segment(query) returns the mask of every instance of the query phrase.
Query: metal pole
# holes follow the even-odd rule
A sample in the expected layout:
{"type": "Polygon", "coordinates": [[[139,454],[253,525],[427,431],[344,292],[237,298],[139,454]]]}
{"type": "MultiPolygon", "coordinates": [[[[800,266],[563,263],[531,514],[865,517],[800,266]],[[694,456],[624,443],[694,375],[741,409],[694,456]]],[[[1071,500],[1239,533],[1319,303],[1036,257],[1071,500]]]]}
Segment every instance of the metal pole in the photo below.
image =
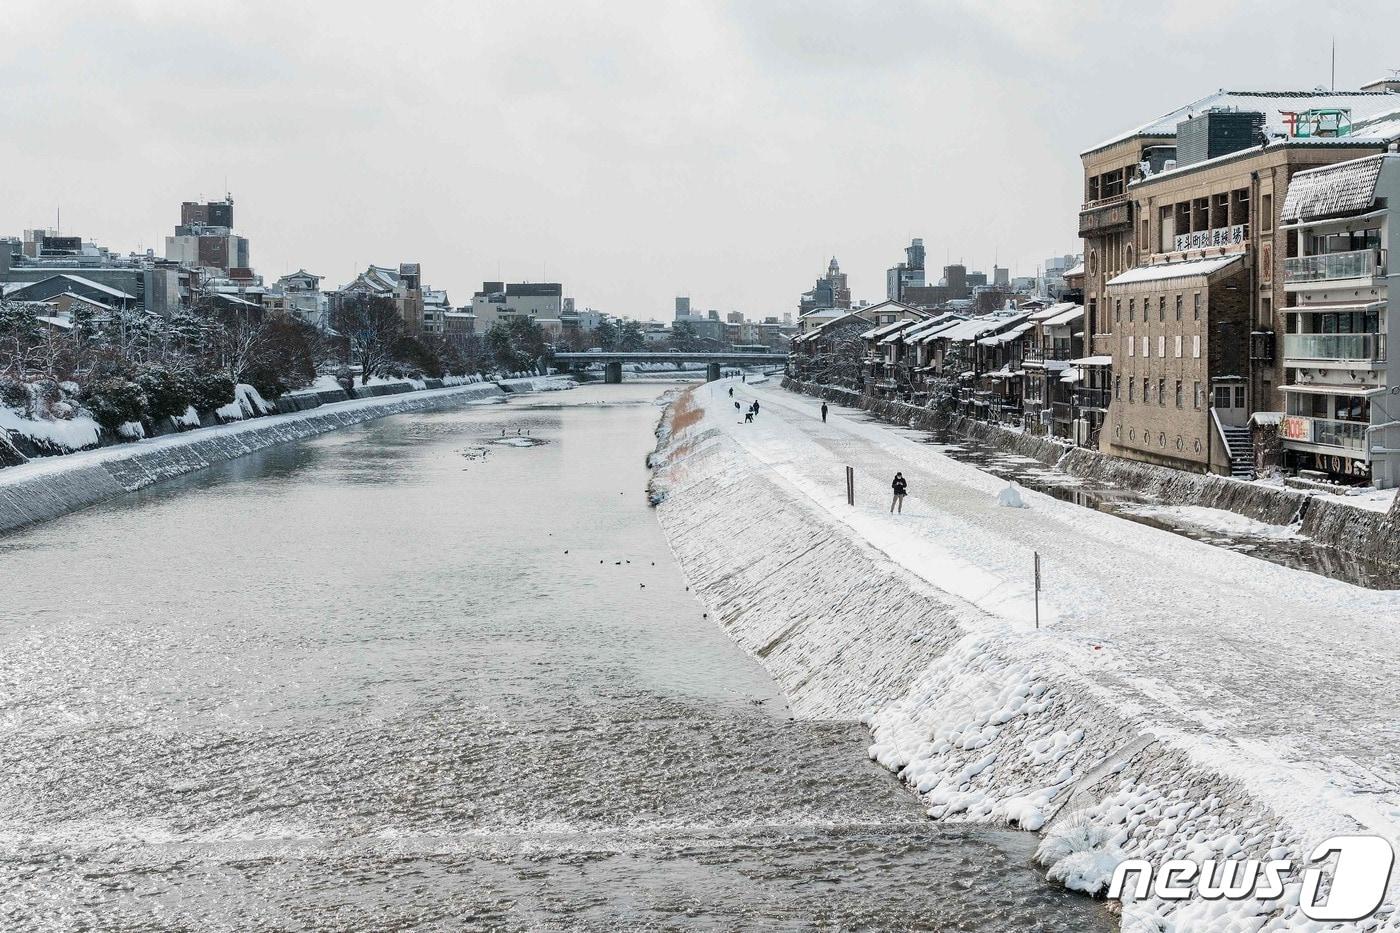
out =
{"type": "Polygon", "coordinates": [[[1041,587],[1041,563],[1038,551],[1034,552],[1034,593],[1035,615],[1035,628],[1039,630],[1039,595],[1041,587]]]}
{"type": "Polygon", "coordinates": [[[853,468],[846,466],[846,483],[847,489],[848,505],[854,506],[855,497],[854,496],[854,473],[853,468]]]}

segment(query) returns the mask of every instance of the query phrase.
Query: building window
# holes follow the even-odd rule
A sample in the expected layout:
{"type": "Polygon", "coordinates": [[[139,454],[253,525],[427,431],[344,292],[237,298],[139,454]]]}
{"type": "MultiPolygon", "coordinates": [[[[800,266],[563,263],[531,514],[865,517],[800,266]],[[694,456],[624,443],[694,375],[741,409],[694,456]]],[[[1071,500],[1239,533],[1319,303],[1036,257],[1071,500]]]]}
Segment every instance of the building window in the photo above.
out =
{"type": "Polygon", "coordinates": [[[1175,320],[1179,322],[1183,320],[1183,295],[1177,294],[1175,297],[1175,320]]]}
{"type": "Polygon", "coordinates": [[[1089,266],[1089,274],[1093,275],[1097,273],[1097,251],[1090,249],[1089,266]]]}
{"type": "Polygon", "coordinates": [[[1165,335],[1159,335],[1158,337],[1157,354],[1159,358],[1165,358],[1165,335]]]}
{"type": "Polygon", "coordinates": [[[1272,325],[1272,297],[1260,297],[1260,325],[1264,327],[1268,327],[1272,325]]]}
{"type": "Polygon", "coordinates": [[[1159,322],[1164,322],[1166,313],[1166,296],[1162,294],[1159,298],[1158,312],[1159,310],[1159,322]]]}
{"type": "Polygon", "coordinates": [[[1130,378],[1128,382],[1128,399],[1129,403],[1135,403],[1136,399],[1135,381],[1130,378]]]}
{"type": "Polygon", "coordinates": [[[1271,194],[1264,194],[1261,196],[1260,221],[1260,228],[1262,232],[1268,232],[1272,231],[1274,227],[1274,223],[1271,194]]]}
{"type": "Polygon", "coordinates": [[[1175,406],[1179,409],[1184,408],[1184,385],[1182,380],[1175,380],[1175,406]]]}
{"type": "Polygon", "coordinates": [[[1136,302],[1135,298],[1130,298],[1128,305],[1128,321],[1132,323],[1135,319],[1135,312],[1136,302]]]}
{"type": "Polygon", "coordinates": [[[1176,335],[1174,338],[1174,354],[1177,359],[1182,358],[1183,344],[1183,339],[1182,335],[1176,335]]]}
{"type": "Polygon", "coordinates": [[[1202,406],[1202,387],[1201,382],[1197,381],[1193,383],[1193,393],[1194,407],[1196,410],[1200,410],[1202,406]]]}
{"type": "Polygon", "coordinates": [[[1115,314],[1114,319],[1116,323],[1121,321],[1122,305],[1122,299],[1115,299],[1115,314]]]}
{"type": "Polygon", "coordinates": [[[1115,377],[1114,386],[1114,401],[1121,401],[1122,376],[1120,375],[1115,377]]]}
{"type": "Polygon", "coordinates": [[[1166,379],[1158,379],[1157,397],[1159,406],[1165,406],[1167,397],[1166,392],[1166,379]]]}
{"type": "Polygon", "coordinates": [[[1193,358],[1199,359],[1201,354],[1200,339],[1200,335],[1193,335],[1193,341],[1192,345],[1193,353],[1193,358]]]}
{"type": "Polygon", "coordinates": [[[1150,383],[1148,378],[1144,377],[1142,380],[1142,400],[1145,405],[1149,402],[1150,394],[1150,383]]]}
{"type": "Polygon", "coordinates": [[[1149,339],[1147,335],[1143,335],[1141,338],[1141,356],[1146,359],[1150,357],[1150,350],[1148,340],[1149,339]]]}
{"type": "Polygon", "coordinates": [[[1199,321],[1201,317],[1202,303],[1202,296],[1200,292],[1196,292],[1193,296],[1193,320],[1199,321]]]}

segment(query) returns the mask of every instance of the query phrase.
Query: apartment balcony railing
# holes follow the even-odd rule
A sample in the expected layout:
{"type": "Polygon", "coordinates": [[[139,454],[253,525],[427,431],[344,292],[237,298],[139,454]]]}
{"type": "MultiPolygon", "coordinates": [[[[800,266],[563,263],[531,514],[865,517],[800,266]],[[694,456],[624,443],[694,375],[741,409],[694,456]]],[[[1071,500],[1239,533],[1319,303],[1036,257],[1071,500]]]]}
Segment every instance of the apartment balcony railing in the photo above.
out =
{"type": "Polygon", "coordinates": [[[1285,284],[1293,284],[1373,277],[1384,273],[1385,263],[1385,251],[1378,249],[1365,249],[1336,253],[1319,254],[1285,259],[1284,269],[1285,284]]]}
{"type": "Polygon", "coordinates": [[[1074,395],[1075,405],[1081,409],[1090,409],[1107,410],[1111,397],[1110,390],[1103,388],[1082,387],[1075,389],[1074,395]]]}
{"type": "Polygon", "coordinates": [[[1285,334],[1284,339],[1284,359],[1290,362],[1302,362],[1363,363],[1368,364],[1386,361],[1386,334],[1285,334]]]}
{"type": "Polygon", "coordinates": [[[1364,451],[1367,425],[1363,422],[1331,420],[1290,415],[1283,419],[1281,434],[1284,440],[1354,451],[1364,451]]]}
{"type": "Polygon", "coordinates": [[[1062,345],[1038,346],[1031,346],[1026,349],[1024,359],[1031,362],[1058,361],[1067,361],[1075,357],[1071,344],[1066,343],[1062,345]]]}
{"type": "Polygon", "coordinates": [[[1086,202],[1080,211],[1079,232],[1080,237],[1099,235],[1130,228],[1132,223],[1131,204],[1125,193],[1086,202]]]}

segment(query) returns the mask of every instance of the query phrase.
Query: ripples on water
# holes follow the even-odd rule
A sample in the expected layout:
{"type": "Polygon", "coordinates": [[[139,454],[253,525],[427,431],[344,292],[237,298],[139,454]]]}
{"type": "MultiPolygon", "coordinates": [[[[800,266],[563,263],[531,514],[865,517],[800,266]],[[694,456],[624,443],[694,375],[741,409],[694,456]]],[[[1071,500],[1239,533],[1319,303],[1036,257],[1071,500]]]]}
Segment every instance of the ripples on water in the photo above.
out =
{"type": "Polygon", "coordinates": [[[0,919],[5,929],[217,930],[634,929],[1108,930],[1114,926],[1100,906],[1046,886],[1028,864],[1035,839],[1022,833],[931,825],[914,796],[863,756],[869,736],[856,724],[791,722],[770,679],[700,614],[646,505],[644,463],[660,388],[628,384],[385,420],[249,457],[2,540],[8,621],[0,631],[0,919]],[[463,457],[505,429],[546,441],[533,449],[494,445],[488,457],[463,457]]]}

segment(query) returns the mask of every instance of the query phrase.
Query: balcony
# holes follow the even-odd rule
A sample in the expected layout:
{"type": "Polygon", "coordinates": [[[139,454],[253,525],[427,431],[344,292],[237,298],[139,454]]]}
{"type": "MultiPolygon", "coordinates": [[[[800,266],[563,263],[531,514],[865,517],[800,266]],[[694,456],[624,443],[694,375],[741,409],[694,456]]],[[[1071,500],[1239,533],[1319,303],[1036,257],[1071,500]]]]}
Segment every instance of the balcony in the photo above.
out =
{"type": "Polygon", "coordinates": [[[1284,351],[1285,365],[1315,365],[1323,363],[1345,364],[1358,364],[1370,367],[1386,361],[1386,334],[1285,334],[1284,339],[1284,351]]]}
{"type": "Polygon", "coordinates": [[[1283,418],[1281,426],[1281,434],[1285,442],[1289,441],[1339,449],[1354,452],[1364,452],[1367,424],[1363,422],[1324,419],[1290,415],[1283,418]]]}
{"type": "Polygon", "coordinates": [[[1124,194],[1112,197],[1104,198],[1084,204],[1079,216],[1079,237],[1097,236],[1132,228],[1131,203],[1124,194]]]}
{"type": "Polygon", "coordinates": [[[1076,407],[1083,409],[1107,410],[1111,399],[1110,390],[1103,388],[1080,387],[1074,390],[1074,399],[1076,407]]]}
{"type": "Polygon", "coordinates": [[[1289,258],[1285,260],[1284,270],[1285,284],[1290,285],[1374,277],[1383,274],[1386,262],[1385,251],[1376,248],[1289,258]]]}

